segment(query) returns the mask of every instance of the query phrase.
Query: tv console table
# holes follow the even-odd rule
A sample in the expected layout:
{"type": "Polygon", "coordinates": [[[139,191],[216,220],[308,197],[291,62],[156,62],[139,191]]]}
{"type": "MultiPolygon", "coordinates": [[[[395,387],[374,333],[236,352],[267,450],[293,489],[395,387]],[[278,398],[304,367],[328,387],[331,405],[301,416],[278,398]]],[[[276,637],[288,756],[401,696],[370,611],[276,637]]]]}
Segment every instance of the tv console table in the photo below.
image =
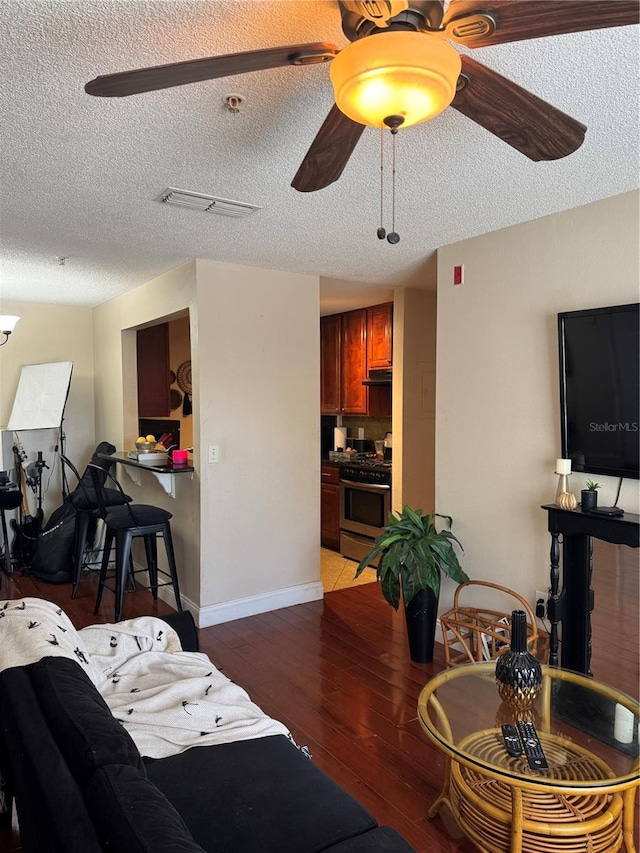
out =
{"type": "Polygon", "coordinates": [[[585,674],[590,675],[591,647],[591,613],[594,608],[594,594],[591,586],[592,574],[592,538],[636,548],[640,546],[640,515],[627,513],[619,517],[610,517],[581,511],[580,507],[572,511],[562,509],[554,505],[542,505],[548,514],[548,529],[552,539],[550,554],[550,593],[548,601],[547,615],[550,622],[550,649],[549,664],[585,674]],[[560,591],[560,536],[562,536],[562,588],[560,591]],[[558,624],[562,624],[562,647],[559,661],[559,652],[558,624]]]}

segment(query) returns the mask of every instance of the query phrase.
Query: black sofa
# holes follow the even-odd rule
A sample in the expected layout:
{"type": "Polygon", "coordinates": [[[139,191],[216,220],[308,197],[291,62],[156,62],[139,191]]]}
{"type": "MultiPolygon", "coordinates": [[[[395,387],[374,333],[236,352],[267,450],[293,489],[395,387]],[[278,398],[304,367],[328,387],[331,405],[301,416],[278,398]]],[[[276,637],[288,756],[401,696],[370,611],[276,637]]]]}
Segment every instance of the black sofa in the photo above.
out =
{"type": "MultiPolygon", "coordinates": [[[[378,826],[374,818],[283,734],[209,746],[197,746],[163,759],[142,758],[128,732],[113,716],[97,689],[76,661],[65,657],[43,657],[37,662],[0,671],[0,821],[10,822],[13,796],[15,800],[23,853],[138,853],[190,853],[203,850],[219,853],[379,853],[411,853],[412,849],[393,828],[378,826]]],[[[197,633],[187,612],[166,619],[177,631],[185,651],[197,651],[197,633]]]]}

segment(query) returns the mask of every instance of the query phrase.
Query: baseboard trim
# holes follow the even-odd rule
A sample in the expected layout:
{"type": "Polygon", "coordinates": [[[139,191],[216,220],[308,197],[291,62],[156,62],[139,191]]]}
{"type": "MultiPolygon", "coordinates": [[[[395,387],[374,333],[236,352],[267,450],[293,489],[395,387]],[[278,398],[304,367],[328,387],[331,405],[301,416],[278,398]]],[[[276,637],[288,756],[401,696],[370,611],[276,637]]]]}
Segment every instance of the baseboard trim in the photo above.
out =
{"type": "MultiPolygon", "coordinates": [[[[190,610],[198,628],[204,628],[238,619],[295,605],[322,599],[324,595],[324,590],[321,581],[299,585],[253,596],[246,597],[203,607],[198,607],[183,595],[182,600],[183,607],[190,610]]],[[[159,596],[170,605],[175,606],[175,599],[170,588],[159,589],[159,596]]]]}

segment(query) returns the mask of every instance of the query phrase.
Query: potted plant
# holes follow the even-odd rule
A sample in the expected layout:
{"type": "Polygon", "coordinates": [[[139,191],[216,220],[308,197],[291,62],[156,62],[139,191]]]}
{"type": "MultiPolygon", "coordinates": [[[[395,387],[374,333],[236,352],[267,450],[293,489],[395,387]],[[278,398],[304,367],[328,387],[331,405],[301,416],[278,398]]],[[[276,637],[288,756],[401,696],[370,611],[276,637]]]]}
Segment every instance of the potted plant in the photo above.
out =
{"type": "Polygon", "coordinates": [[[356,577],[377,560],[376,572],[384,598],[397,610],[402,596],[404,604],[411,658],[415,661],[428,662],[432,660],[441,577],[442,573],[459,583],[469,579],[462,569],[454,546],[463,547],[451,531],[452,517],[435,513],[423,514],[422,510],[414,510],[405,505],[400,513],[389,513],[389,523],[377,537],[371,550],[361,561],[356,572],[356,577]],[[435,518],[445,519],[447,527],[439,531],[435,525],[435,518]]]}
{"type": "Polygon", "coordinates": [[[597,506],[597,489],[600,488],[600,484],[591,480],[587,480],[585,489],[581,490],[581,507],[583,511],[591,510],[597,506]]]}

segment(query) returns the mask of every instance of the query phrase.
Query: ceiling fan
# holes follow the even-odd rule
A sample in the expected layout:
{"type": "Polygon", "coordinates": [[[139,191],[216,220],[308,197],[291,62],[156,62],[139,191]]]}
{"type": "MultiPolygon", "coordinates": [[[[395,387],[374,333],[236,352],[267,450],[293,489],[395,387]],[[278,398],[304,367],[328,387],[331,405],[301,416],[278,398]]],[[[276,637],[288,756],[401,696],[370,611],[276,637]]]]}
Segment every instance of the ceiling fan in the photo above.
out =
{"type": "Polygon", "coordinates": [[[429,119],[450,105],[532,160],[557,160],[570,154],[582,145],[587,127],[486,66],[456,51],[450,41],[472,48],[554,35],[640,23],[639,0],[453,0],[445,7],[443,0],[337,0],[342,18],[342,30],[351,43],[342,50],[327,42],[300,44],[204,58],[99,76],[85,85],[87,94],[104,97],[120,97],[212,79],[289,65],[300,66],[333,61],[330,72],[336,100],[291,183],[301,193],[322,189],[340,177],[366,125],[393,129],[429,119]]]}

